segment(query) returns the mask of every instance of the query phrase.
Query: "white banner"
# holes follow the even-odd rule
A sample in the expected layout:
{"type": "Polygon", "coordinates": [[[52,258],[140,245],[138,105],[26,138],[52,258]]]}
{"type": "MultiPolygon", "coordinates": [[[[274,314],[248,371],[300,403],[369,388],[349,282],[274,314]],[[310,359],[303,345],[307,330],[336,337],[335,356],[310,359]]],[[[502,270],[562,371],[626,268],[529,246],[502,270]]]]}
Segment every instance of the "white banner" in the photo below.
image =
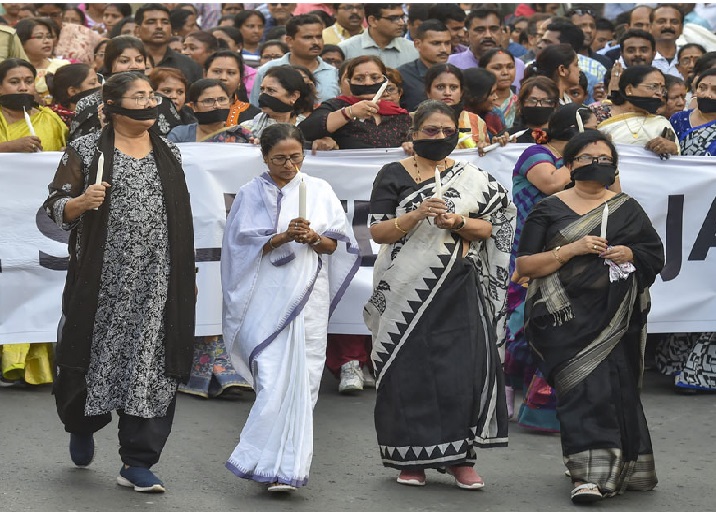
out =
{"type": "MultiPolygon", "coordinates": [[[[716,250],[708,251],[716,242],[716,185],[714,160],[709,157],[679,157],[664,161],[639,148],[620,147],[620,175],[624,190],[641,203],[667,246],[667,267],[652,289],[653,305],[648,329],[653,332],[716,331],[716,250]]],[[[61,153],[32,154],[0,154],[0,324],[0,343],[55,341],[67,261],[67,234],[51,223],[41,207],[61,153]]],[[[200,271],[198,275],[197,335],[221,333],[221,300],[219,270],[220,249],[226,213],[238,188],[265,169],[258,147],[237,144],[192,144],[180,144],[190,192],[195,224],[195,243],[200,271]]],[[[370,241],[367,223],[368,203],[374,177],[382,165],[405,157],[400,149],[323,152],[315,156],[307,155],[303,170],[330,182],[352,220],[363,258],[363,265],[332,319],[330,331],[337,333],[366,333],[362,318],[362,307],[371,293],[373,256],[379,248],[370,241]]],[[[511,145],[479,158],[474,150],[457,151],[453,157],[472,161],[510,188],[512,170],[525,145],[511,145]]]]}

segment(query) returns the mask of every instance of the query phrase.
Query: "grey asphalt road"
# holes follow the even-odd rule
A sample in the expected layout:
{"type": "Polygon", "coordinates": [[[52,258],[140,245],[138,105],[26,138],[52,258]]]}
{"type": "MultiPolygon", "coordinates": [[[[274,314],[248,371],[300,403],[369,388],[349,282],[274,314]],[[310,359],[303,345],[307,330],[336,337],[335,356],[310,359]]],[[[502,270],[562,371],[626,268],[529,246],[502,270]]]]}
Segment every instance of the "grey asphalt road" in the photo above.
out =
{"type": "MultiPolygon", "coordinates": [[[[208,401],[184,395],[179,397],[174,427],[162,457],[155,470],[169,489],[165,494],[145,495],[116,485],[115,480],[120,467],[117,451],[116,420],[96,435],[98,453],[91,467],[84,470],[74,468],[68,456],[68,438],[55,414],[54,401],[47,388],[32,390],[0,389],[0,511],[47,512],[102,511],[362,511],[548,511],[575,510],[568,498],[571,483],[564,477],[558,436],[531,433],[514,426],[510,431],[510,447],[479,451],[478,470],[488,485],[480,492],[458,490],[449,477],[428,471],[428,486],[421,488],[408,488],[395,483],[396,472],[380,465],[372,417],[375,392],[367,391],[352,397],[338,395],[333,377],[326,375],[316,410],[314,459],[308,486],[289,496],[270,496],[260,484],[237,479],[223,465],[233,449],[251,405],[251,397],[232,402],[217,400],[208,401]]],[[[682,396],[673,393],[667,378],[647,373],[644,403],[651,430],[660,482],[655,492],[631,493],[597,503],[593,508],[604,510],[637,511],[714,511],[715,444],[716,395],[682,396]]]]}

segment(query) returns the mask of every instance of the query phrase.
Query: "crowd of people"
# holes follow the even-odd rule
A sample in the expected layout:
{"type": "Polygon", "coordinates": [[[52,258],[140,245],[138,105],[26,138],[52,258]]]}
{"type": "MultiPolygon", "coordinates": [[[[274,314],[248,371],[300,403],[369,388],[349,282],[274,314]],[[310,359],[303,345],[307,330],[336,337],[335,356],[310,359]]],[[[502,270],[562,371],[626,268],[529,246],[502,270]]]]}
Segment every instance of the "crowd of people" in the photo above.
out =
{"type": "MultiPolygon", "coordinates": [[[[508,419],[530,429],[560,433],[574,503],[590,502],[631,489],[652,489],[657,481],[649,435],[639,397],[644,361],[649,288],[664,265],[663,247],[646,214],[621,188],[616,144],[636,145],[659,156],[714,156],[716,145],[716,9],[710,4],[570,4],[229,4],[112,4],[4,3],[0,20],[0,152],[64,151],[44,208],[58,226],[70,232],[70,262],[57,343],[0,345],[1,386],[53,384],[59,413],[69,435],[71,459],[79,467],[93,462],[95,433],[118,411],[121,467],[117,483],[145,492],[162,492],[165,486],[152,472],[171,429],[177,391],[205,397],[232,398],[251,388],[257,397],[227,467],[238,476],[268,484],[269,491],[285,492],[307,484],[313,448],[312,414],[324,365],[336,376],[341,394],[377,387],[375,423],[382,464],[399,470],[399,484],[425,486],[427,468],[450,473],[460,488],[474,490],[486,485],[474,468],[477,448],[506,446],[508,419]],[[227,220],[222,257],[224,330],[211,336],[193,337],[195,288],[191,214],[178,142],[247,144],[259,147],[267,168],[239,191],[227,220]],[[377,173],[370,202],[370,234],[381,249],[374,266],[374,292],[363,313],[372,336],[328,334],[328,319],[359,265],[357,245],[342,206],[328,184],[301,171],[304,152],[400,147],[406,155],[377,173]],[[491,144],[529,143],[514,167],[511,194],[485,171],[450,157],[454,149],[475,149],[481,156],[491,144]],[[518,410],[513,402],[520,388],[525,398],[518,410]]],[[[716,391],[714,333],[674,333],[650,338],[656,348],[655,366],[683,392],[716,391]]]]}

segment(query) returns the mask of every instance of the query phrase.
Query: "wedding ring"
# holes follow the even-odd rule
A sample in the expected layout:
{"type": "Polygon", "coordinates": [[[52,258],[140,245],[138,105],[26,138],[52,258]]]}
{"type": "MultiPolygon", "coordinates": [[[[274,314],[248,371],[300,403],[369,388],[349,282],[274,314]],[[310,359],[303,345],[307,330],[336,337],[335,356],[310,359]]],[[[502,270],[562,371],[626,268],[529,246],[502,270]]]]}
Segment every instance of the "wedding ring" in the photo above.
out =
{"type": "Polygon", "coordinates": [[[597,250],[597,246],[595,243],[593,246],[594,251],[595,250],[597,250]]]}
{"type": "Polygon", "coordinates": [[[430,213],[432,213],[432,209],[430,206],[428,209],[429,214],[430,213]]]}

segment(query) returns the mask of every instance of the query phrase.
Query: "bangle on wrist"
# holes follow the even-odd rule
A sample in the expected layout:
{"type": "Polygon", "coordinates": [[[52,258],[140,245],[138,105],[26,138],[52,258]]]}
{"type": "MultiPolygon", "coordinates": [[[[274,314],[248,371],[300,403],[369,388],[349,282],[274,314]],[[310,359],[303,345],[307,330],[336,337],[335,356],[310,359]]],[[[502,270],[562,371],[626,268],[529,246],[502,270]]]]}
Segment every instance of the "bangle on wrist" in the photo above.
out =
{"type": "Polygon", "coordinates": [[[407,233],[409,232],[400,227],[398,220],[398,217],[395,217],[394,221],[394,225],[396,229],[403,233],[405,235],[409,234],[407,233]]]}
{"type": "Polygon", "coordinates": [[[551,251],[556,260],[561,264],[559,265],[564,265],[567,261],[563,259],[559,256],[559,251],[561,248],[561,246],[557,246],[551,251]]]}
{"type": "Polygon", "coordinates": [[[341,113],[343,117],[346,121],[350,122],[351,118],[350,117],[346,112],[346,107],[342,107],[339,112],[341,113]]]}
{"type": "Polygon", "coordinates": [[[348,114],[351,119],[356,120],[357,118],[357,117],[353,115],[352,108],[352,106],[348,106],[350,107],[347,107],[348,114]]]}
{"type": "Polygon", "coordinates": [[[460,214],[461,219],[461,223],[456,227],[452,228],[451,231],[456,232],[457,232],[463,229],[464,228],[466,224],[466,220],[465,216],[461,215],[460,214]]]}
{"type": "Polygon", "coordinates": [[[273,236],[269,238],[268,243],[271,249],[273,250],[278,249],[276,248],[278,247],[273,245],[273,240],[274,236],[273,236]]]}
{"type": "Polygon", "coordinates": [[[317,246],[318,244],[319,246],[322,241],[322,237],[319,235],[318,235],[316,240],[315,241],[310,243],[309,245],[313,247],[317,246]]]}

